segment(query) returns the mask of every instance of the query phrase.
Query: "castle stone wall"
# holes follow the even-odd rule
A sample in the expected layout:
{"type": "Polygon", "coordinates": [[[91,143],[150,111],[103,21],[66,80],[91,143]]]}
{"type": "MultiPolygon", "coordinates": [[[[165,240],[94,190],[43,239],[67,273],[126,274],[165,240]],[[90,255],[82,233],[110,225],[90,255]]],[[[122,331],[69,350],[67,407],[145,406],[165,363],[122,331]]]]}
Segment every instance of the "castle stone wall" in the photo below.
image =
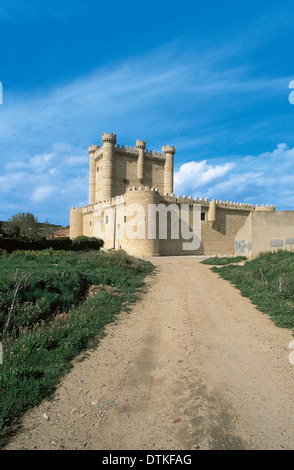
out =
{"type": "Polygon", "coordinates": [[[72,207],[70,213],[70,238],[74,239],[75,238],[84,234],[83,231],[83,212],[82,208],[74,207],[72,207]]]}
{"type": "Polygon", "coordinates": [[[273,211],[264,209],[266,210],[258,210],[251,213],[243,226],[238,231],[235,238],[235,254],[250,257],[254,257],[262,252],[269,251],[273,252],[282,249],[290,251],[294,251],[294,211],[273,211]]]}

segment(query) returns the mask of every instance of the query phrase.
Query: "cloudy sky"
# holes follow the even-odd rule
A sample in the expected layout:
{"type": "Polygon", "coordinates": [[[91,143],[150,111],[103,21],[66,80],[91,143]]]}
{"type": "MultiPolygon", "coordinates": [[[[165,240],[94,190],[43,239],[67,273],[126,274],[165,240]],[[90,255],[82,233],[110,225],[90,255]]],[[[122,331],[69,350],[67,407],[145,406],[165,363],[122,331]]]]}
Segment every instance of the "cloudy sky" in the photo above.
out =
{"type": "Polygon", "coordinates": [[[293,3],[289,1],[218,0],[169,2],[161,0],[105,2],[97,0],[0,0],[0,78],[3,88],[3,102],[0,107],[0,221],[20,212],[33,212],[42,223],[47,219],[52,223],[68,225],[70,207],[88,203],[88,145],[100,143],[103,132],[116,132],[119,144],[134,146],[137,139],[146,139],[148,149],[160,151],[163,145],[175,145],[175,194],[257,204],[275,204],[277,209],[294,209],[294,99],[290,98],[290,81],[294,89],[294,26],[293,3]]]}

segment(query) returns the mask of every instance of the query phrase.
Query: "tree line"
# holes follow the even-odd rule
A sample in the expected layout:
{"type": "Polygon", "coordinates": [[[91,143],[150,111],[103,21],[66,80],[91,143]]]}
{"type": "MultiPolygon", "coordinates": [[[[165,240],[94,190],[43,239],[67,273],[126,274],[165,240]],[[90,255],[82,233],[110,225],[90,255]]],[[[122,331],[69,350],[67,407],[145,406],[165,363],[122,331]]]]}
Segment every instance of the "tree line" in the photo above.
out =
{"type": "Polygon", "coordinates": [[[57,250],[68,250],[72,251],[89,250],[100,250],[104,244],[103,240],[95,237],[80,236],[73,240],[68,237],[48,237],[61,226],[52,225],[47,221],[44,223],[39,223],[37,218],[32,213],[20,213],[12,216],[7,222],[0,222],[0,255],[3,250],[8,253],[19,250],[42,250],[50,248],[57,250]]]}
{"type": "Polygon", "coordinates": [[[20,238],[26,238],[31,240],[35,240],[41,237],[46,237],[53,233],[59,226],[55,226],[51,224],[46,219],[45,223],[40,223],[35,215],[31,213],[23,213],[25,212],[13,215],[9,218],[7,222],[0,221],[0,234],[5,237],[20,238]]]}

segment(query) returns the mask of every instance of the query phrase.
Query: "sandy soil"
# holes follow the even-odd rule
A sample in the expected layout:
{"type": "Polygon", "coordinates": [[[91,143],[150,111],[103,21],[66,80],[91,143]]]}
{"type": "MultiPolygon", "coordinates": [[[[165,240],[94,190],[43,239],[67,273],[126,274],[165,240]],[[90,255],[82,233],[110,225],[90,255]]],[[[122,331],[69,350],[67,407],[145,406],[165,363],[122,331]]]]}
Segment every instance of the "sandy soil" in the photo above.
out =
{"type": "Polygon", "coordinates": [[[291,332],[275,327],[266,315],[260,313],[228,283],[210,271],[209,267],[198,263],[202,258],[182,257],[178,258],[156,258],[151,261],[159,267],[158,274],[148,280],[149,289],[129,314],[121,314],[116,324],[109,325],[105,339],[81,362],[76,361],[72,370],[63,380],[51,401],[46,401],[23,417],[21,430],[10,441],[5,449],[79,449],[130,450],[285,449],[294,449],[294,366],[288,361],[291,332]]]}

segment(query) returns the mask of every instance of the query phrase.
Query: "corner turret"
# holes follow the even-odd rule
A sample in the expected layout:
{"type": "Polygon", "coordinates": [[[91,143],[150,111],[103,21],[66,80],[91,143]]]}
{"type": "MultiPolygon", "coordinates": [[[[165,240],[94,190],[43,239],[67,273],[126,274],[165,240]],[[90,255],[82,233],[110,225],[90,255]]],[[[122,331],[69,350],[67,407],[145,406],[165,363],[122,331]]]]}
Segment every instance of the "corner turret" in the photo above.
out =
{"type": "Polygon", "coordinates": [[[96,180],[95,169],[95,153],[99,148],[99,146],[95,145],[90,145],[88,149],[89,157],[89,204],[94,204],[95,202],[95,191],[96,183],[95,178],[96,180]]]}
{"type": "Polygon", "coordinates": [[[136,143],[136,149],[137,147],[139,153],[137,165],[137,179],[140,185],[141,184],[143,183],[144,167],[144,151],[146,148],[146,141],[144,140],[137,140],[136,143]]]}
{"type": "Polygon", "coordinates": [[[162,147],[162,153],[165,157],[166,161],[165,160],[164,173],[164,192],[165,194],[169,194],[173,193],[173,182],[174,162],[175,148],[176,147],[167,145],[162,147]]]}
{"type": "Polygon", "coordinates": [[[103,195],[105,199],[111,199],[114,195],[114,149],[116,142],[116,134],[110,133],[105,133],[102,135],[103,149],[103,173],[104,193],[103,195]]]}

